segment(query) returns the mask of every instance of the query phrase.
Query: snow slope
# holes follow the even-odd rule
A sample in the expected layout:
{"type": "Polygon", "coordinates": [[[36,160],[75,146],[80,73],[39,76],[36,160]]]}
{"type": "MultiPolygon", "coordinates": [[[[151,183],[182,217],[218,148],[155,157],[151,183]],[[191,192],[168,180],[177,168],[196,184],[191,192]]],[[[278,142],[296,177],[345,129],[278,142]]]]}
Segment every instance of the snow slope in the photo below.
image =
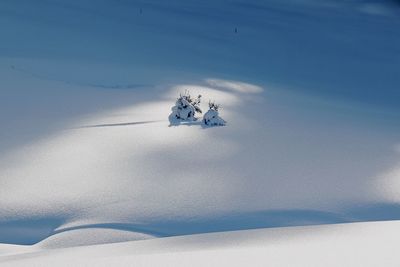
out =
{"type": "MultiPolygon", "coordinates": [[[[376,203],[390,203],[392,196],[385,193],[385,184],[381,182],[382,189],[377,188],[379,177],[392,151],[390,135],[378,128],[367,136],[362,135],[369,125],[356,125],[336,117],[335,110],[346,112],[346,107],[326,107],[307,99],[301,99],[269,89],[268,96],[258,97],[263,88],[247,84],[206,79],[203,83],[173,86],[157,99],[97,113],[66,123],[64,129],[31,144],[22,147],[2,157],[1,213],[4,223],[1,229],[3,238],[16,239],[22,228],[30,227],[34,233],[28,243],[36,242],[57,231],[82,227],[96,227],[123,228],[155,236],[164,236],[202,232],[273,226],[325,223],[361,220],[370,207],[372,217],[376,203]],[[223,104],[222,115],[229,122],[229,127],[203,128],[198,123],[169,127],[168,114],[176,96],[187,88],[212,99],[220,99],[223,104]],[[294,114],[286,108],[288,101],[304,108],[294,114]],[[314,111],[327,112],[323,122],[311,116],[314,111]],[[388,151],[380,151],[385,144],[388,151]],[[261,113],[267,116],[253,116],[261,113]],[[360,159],[360,153],[366,154],[360,159]]],[[[157,91],[148,88],[146,93],[157,95],[157,91]]]]}
{"type": "MultiPolygon", "coordinates": [[[[100,245],[48,250],[38,249],[25,254],[0,256],[0,266],[7,266],[133,266],[263,266],[270,264],[274,266],[362,266],[398,266],[399,259],[396,247],[399,241],[399,235],[392,234],[398,231],[399,222],[392,222],[341,224],[337,225],[254,230],[196,235],[100,245]]],[[[14,253],[21,253],[16,249],[14,253]]]]}
{"type": "MultiPolygon", "coordinates": [[[[399,94],[399,9],[393,2],[349,1],[230,1],[226,3],[217,1],[97,1],[45,1],[5,0],[0,2],[0,30],[3,36],[0,48],[0,243],[27,245],[23,249],[54,248],[223,231],[273,227],[400,219],[399,94]],[[209,99],[221,104],[220,114],[228,126],[207,128],[196,122],[171,127],[168,117],[178,95],[188,89],[194,95],[203,94],[205,110],[209,99]]],[[[2,244],[0,251],[10,252],[14,247],[2,244]]],[[[369,229],[381,224],[363,224],[369,229]]]]}
{"type": "MultiPolygon", "coordinates": [[[[396,193],[396,173],[387,175],[387,171],[396,166],[396,135],[386,129],[381,129],[382,117],[390,124],[390,117],[362,109],[325,103],[309,97],[300,97],[290,92],[238,82],[213,79],[207,79],[198,83],[146,88],[142,102],[97,112],[64,122],[57,122],[59,129],[31,143],[16,148],[1,157],[1,242],[32,244],[60,231],[79,228],[102,227],[133,231],[154,236],[165,236],[215,231],[291,225],[298,225],[397,218],[396,193]],[[228,121],[228,127],[204,128],[197,123],[170,127],[168,117],[176,95],[188,88],[195,94],[201,94],[222,103],[221,115],[228,121]],[[368,122],[359,122],[357,118],[373,115],[368,122]],[[353,112],[355,119],[342,118],[349,112],[353,112]],[[314,116],[317,112],[323,115],[323,120],[314,116]]],[[[70,86],[51,81],[44,81],[15,72],[25,82],[43,88],[59,87],[66,91],[70,86]]],[[[120,94],[135,101],[136,91],[128,91],[120,94]]]]}

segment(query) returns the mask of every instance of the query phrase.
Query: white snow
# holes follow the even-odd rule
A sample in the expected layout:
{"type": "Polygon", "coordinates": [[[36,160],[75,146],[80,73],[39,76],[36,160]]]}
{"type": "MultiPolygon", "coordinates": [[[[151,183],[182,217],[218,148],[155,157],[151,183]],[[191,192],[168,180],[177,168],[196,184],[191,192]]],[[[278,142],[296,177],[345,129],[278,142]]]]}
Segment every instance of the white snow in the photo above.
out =
{"type": "MultiPolygon", "coordinates": [[[[399,222],[391,222],[340,224],[336,225],[253,230],[195,235],[100,245],[48,250],[38,249],[29,253],[23,254],[0,256],[0,266],[7,266],[133,266],[264,266],[270,264],[274,266],[351,266],[355,267],[382,266],[397,266],[399,259],[397,251],[397,245],[400,240],[399,235],[393,234],[400,227],[399,222]]],[[[15,253],[20,253],[16,248],[15,253]]]]}
{"type": "Polygon", "coordinates": [[[142,240],[147,239],[154,238],[154,236],[138,233],[136,232],[119,230],[102,228],[91,228],[87,229],[77,229],[59,233],[55,234],[36,244],[35,247],[46,249],[51,249],[67,247],[84,246],[96,244],[102,244],[119,242],[137,240],[142,240]]]}
{"type": "MultiPolygon", "coordinates": [[[[182,86],[174,86],[158,99],[100,112],[64,123],[64,129],[17,148],[1,157],[1,202],[0,213],[3,218],[35,217],[58,218],[67,225],[103,223],[128,223],[145,225],[177,219],[208,218],[218,214],[282,210],[317,210],[337,213],[338,218],[346,218],[347,207],[384,202],[391,199],[375,184],[386,185],[379,177],[396,163],[391,144],[391,137],[378,129],[370,129],[368,136],[363,133],[374,125],[353,125],[353,120],[348,122],[336,117],[334,112],[345,112],[347,108],[324,106],[267,88],[268,96],[260,97],[210,87],[187,84],[182,86]],[[202,129],[200,125],[169,127],[168,114],[175,97],[183,88],[190,88],[196,94],[208,95],[222,100],[224,108],[224,117],[229,123],[229,127],[202,129]],[[324,114],[324,120],[320,121],[311,114],[317,111],[324,114]]],[[[49,86],[45,83],[36,81],[39,86],[49,86]]],[[[152,90],[148,87],[147,94],[153,95],[152,90]]],[[[152,229],[163,233],[167,229],[152,229]]]]}
{"type": "Polygon", "coordinates": [[[399,226],[398,221],[370,222],[400,219],[400,157],[398,89],[400,82],[398,48],[400,44],[398,9],[394,2],[297,0],[293,1],[234,1],[229,4],[216,1],[100,1],[95,5],[90,1],[43,1],[4,0],[0,2],[0,167],[0,265],[22,266],[81,265],[193,266],[216,265],[289,266],[394,266],[399,260],[394,254],[399,226]],[[206,112],[208,100],[221,104],[221,117],[228,122],[227,127],[203,127],[200,119],[172,126],[168,117],[178,95],[187,90],[194,96],[202,95],[201,109],[206,112]],[[265,229],[271,227],[300,226],[315,225],[308,227],[265,229]]]}

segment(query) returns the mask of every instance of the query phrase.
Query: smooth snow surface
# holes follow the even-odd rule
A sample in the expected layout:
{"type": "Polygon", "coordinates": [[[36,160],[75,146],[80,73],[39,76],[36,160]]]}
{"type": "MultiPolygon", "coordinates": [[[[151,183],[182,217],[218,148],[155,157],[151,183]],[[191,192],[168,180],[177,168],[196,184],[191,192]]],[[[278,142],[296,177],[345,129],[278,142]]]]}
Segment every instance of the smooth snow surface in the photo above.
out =
{"type": "Polygon", "coordinates": [[[129,231],[116,230],[112,229],[98,228],[91,228],[89,229],[79,229],[63,232],[53,235],[46,239],[40,242],[35,245],[37,247],[48,249],[89,245],[107,243],[111,243],[127,241],[149,239],[154,237],[149,235],[137,233],[129,231]]]}
{"type": "MultiPolygon", "coordinates": [[[[86,252],[101,255],[96,246],[91,252],[89,245],[153,238],[237,230],[400,219],[400,65],[400,6],[397,1],[331,0],[324,1],[306,0],[159,1],[123,0],[1,0],[0,5],[0,230],[0,254],[40,250],[33,259],[25,253],[16,264],[28,264],[30,260],[50,265],[53,258],[71,252],[77,263],[84,263],[86,252]],[[224,127],[203,127],[201,119],[174,126],[168,118],[179,94],[188,90],[192,96],[202,95],[201,109],[206,112],[208,100],[220,104],[220,115],[228,124],[224,127]],[[51,253],[46,249],[65,248],[51,253]]],[[[305,228],[311,239],[292,239],[286,234],[270,247],[268,238],[260,242],[271,251],[266,256],[253,247],[239,247],[242,252],[254,255],[256,263],[280,263],[278,256],[302,255],[316,265],[321,259],[308,257],[313,249],[326,258],[329,254],[343,253],[336,262],[347,259],[345,248],[357,247],[375,263],[372,251],[376,249],[392,264],[389,233],[395,233],[399,225],[395,222],[384,224],[352,224],[348,226],[305,228]]],[[[141,241],[109,246],[128,264],[133,256],[139,264],[149,259],[145,256],[131,255],[129,247],[183,240],[179,248],[199,240],[186,238],[141,241]]],[[[215,255],[213,251],[178,252],[183,264],[194,258],[206,257],[213,261],[232,254],[225,264],[240,261],[240,255],[223,246],[215,255]]],[[[243,232],[239,236],[258,234],[292,231],[286,229],[243,232]]],[[[160,262],[176,255],[171,252],[152,259],[160,262]]],[[[169,259],[172,266],[179,259],[169,259]]]]}
{"type": "Polygon", "coordinates": [[[400,236],[396,233],[400,226],[399,222],[376,222],[338,225],[252,230],[167,238],[72,248],[67,249],[39,250],[23,254],[0,256],[0,266],[129,266],[264,266],[268,265],[279,266],[305,266],[309,267],[330,266],[350,266],[354,267],[385,266],[398,266],[399,259],[397,245],[400,241],[400,236]]]}
{"type": "MultiPolygon", "coordinates": [[[[158,236],[162,236],[277,226],[328,223],[396,218],[398,210],[393,203],[396,184],[390,181],[396,177],[387,173],[396,163],[396,136],[384,128],[377,127],[383,122],[373,120],[359,123],[358,119],[371,114],[369,110],[356,110],[354,119],[344,119],[338,114],[351,112],[351,108],[320,103],[316,100],[268,87],[247,91],[256,86],[228,81],[215,87],[207,81],[145,89],[143,102],[135,103],[136,91],[119,92],[124,98],[132,97],[133,103],[57,123],[64,126],[35,141],[15,148],[1,156],[0,189],[1,241],[7,243],[33,244],[60,230],[67,230],[74,227],[107,227],[158,236]],[[224,119],[229,120],[229,127],[203,128],[200,121],[178,126],[169,126],[168,115],[177,95],[185,89],[223,102],[224,119]]],[[[20,80],[38,88],[57,87],[61,94],[69,92],[70,86],[28,77],[8,69],[8,73],[20,76],[12,85],[23,90],[20,80]]]]}

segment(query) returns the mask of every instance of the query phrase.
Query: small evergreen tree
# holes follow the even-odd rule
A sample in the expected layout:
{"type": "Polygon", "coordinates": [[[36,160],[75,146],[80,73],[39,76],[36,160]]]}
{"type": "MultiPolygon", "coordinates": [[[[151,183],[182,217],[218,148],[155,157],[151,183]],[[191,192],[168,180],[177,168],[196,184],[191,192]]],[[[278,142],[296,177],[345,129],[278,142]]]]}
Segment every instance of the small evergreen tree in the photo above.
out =
{"type": "Polygon", "coordinates": [[[227,122],[220,117],[219,116],[219,108],[220,106],[214,102],[209,101],[209,110],[204,114],[203,119],[203,123],[208,126],[225,126],[227,122]]]}
{"type": "Polygon", "coordinates": [[[201,94],[200,96],[199,94],[197,98],[192,98],[188,91],[187,92],[186,90],[184,94],[180,94],[180,96],[177,100],[175,105],[172,109],[174,115],[176,119],[183,120],[193,121],[198,119],[195,116],[196,112],[198,113],[202,113],[200,106],[201,98],[201,94]]]}

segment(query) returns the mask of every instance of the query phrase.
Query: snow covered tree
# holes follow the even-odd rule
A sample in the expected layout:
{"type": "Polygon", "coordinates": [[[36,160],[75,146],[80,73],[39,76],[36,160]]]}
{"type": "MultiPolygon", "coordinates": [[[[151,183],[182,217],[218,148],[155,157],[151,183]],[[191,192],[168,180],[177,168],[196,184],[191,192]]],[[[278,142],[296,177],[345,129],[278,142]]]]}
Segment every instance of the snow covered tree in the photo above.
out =
{"type": "Polygon", "coordinates": [[[219,105],[214,103],[215,102],[209,102],[209,110],[204,114],[203,119],[203,123],[208,126],[225,126],[227,122],[220,117],[219,116],[219,105]]]}
{"type": "Polygon", "coordinates": [[[187,91],[182,95],[181,93],[180,96],[177,100],[175,105],[172,109],[173,115],[176,119],[183,120],[194,121],[198,119],[195,116],[196,112],[201,113],[203,112],[200,108],[201,94],[200,96],[199,94],[197,98],[192,98],[188,91],[187,91]]]}

